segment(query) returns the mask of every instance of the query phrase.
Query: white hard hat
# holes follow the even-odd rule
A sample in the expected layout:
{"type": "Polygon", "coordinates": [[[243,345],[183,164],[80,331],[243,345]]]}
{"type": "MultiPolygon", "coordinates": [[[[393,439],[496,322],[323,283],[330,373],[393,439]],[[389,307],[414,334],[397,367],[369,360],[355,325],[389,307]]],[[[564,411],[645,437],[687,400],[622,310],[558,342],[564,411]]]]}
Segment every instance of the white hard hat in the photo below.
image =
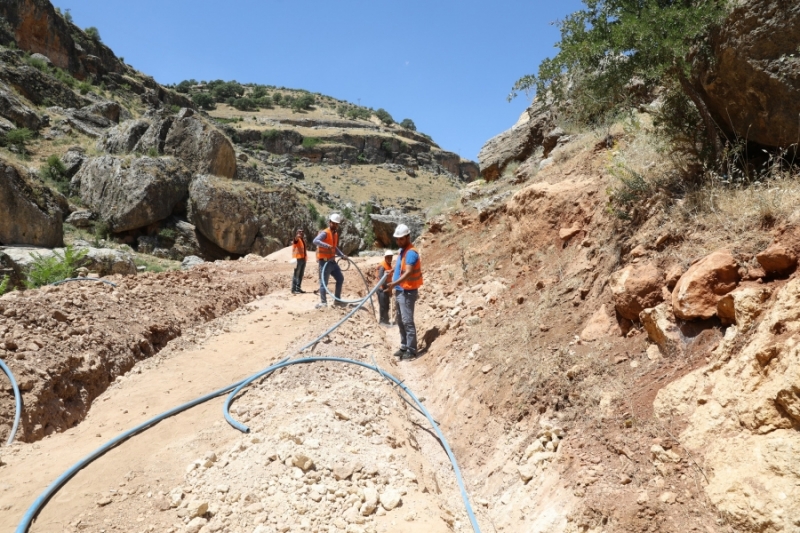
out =
{"type": "Polygon", "coordinates": [[[338,213],[334,213],[330,215],[329,220],[330,221],[339,224],[341,223],[342,219],[341,215],[338,214],[338,213]]]}
{"type": "Polygon", "coordinates": [[[386,249],[384,252],[384,257],[389,256],[393,256],[394,254],[393,250],[386,249]]]}
{"type": "Polygon", "coordinates": [[[403,224],[399,224],[396,228],[396,229],[393,235],[394,238],[398,238],[406,236],[410,234],[410,231],[407,225],[403,224]]]}

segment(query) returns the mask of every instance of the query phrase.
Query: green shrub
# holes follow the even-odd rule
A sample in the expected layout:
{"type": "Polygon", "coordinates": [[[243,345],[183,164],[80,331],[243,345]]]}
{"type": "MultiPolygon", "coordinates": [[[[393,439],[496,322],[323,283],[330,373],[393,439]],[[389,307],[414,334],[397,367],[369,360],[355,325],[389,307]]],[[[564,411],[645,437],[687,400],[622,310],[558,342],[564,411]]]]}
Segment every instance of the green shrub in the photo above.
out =
{"type": "Polygon", "coordinates": [[[339,113],[347,118],[355,120],[356,119],[368,120],[372,117],[372,112],[366,108],[353,106],[341,105],[337,110],[339,113]]]}
{"type": "Polygon", "coordinates": [[[313,220],[317,220],[319,218],[320,214],[317,209],[315,205],[312,203],[308,203],[308,207],[309,213],[311,217],[313,220]]]}
{"type": "Polygon", "coordinates": [[[42,59],[38,58],[34,58],[30,56],[25,56],[25,62],[31,66],[41,71],[45,72],[48,70],[48,66],[47,62],[42,59]]]}
{"type": "Polygon", "coordinates": [[[342,211],[342,214],[343,218],[348,220],[352,218],[353,213],[352,210],[349,206],[345,206],[342,211]]]}
{"type": "Polygon", "coordinates": [[[319,138],[313,137],[304,137],[302,144],[304,148],[312,148],[320,144],[324,144],[325,142],[324,140],[319,138]]]}
{"type": "Polygon", "coordinates": [[[176,114],[180,111],[181,107],[175,104],[173,104],[169,106],[169,108],[171,113],[176,114]]]}
{"type": "Polygon", "coordinates": [[[192,100],[195,105],[201,109],[206,110],[212,110],[216,109],[215,101],[213,97],[207,93],[197,93],[192,95],[192,100]]]}
{"type": "Polygon", "coordinates": [[[34,132],[27,128],[21,128],[13,129],[6,133],[5,138],[6,144],[15,146],[21,150],[24,153],[26,147],[26,143],[30,141],[34,136],[34,132]]]}
{"type": "Polygon", "coordinates": [[[96,27],[92,26],[90,26],[84,30],[84,32],[90,39],[99,43],[101,39],[99,31],[96,27]]]}
{"type": "Polygon", "coordinates": [[[187,94],[185,93],[189,93],[191,86],[197,85],[197,81],[193,79],[184,80],[177,84],[175,88],[177,92],[187,94]]]}
{"type": "Polygon", "coordinates": [[[414,121],[408,118],[404,118],[399,124],[402,128],[412,131],[416,131],[416,127],[414,121]]]}
{"type": "Polygon", "coordinates": [[[28,270],[25,284],[27,288],[36,288],[73,277],[82,260],[86,255],[88,251],[84,249],[77,250],[71,246],[67,246],[61,255],[58,251],[55,251],[53,256],[46,257],[34,252],[32,256],[34,260],[28,270]]]}
{"type": "Polygon", "coordinates": [[[86,81],[82,81],[78,83],[78,89],[81,95],[84,95],[92,91],[92,87],[90,83],[86,81]]]}
{"type": "Polygon", "coordinates": [[[280,131],[275,129],[272,129],[268,130],[262,131],[261,136],[263,140],[271,140],[276,138],[280,135],[280,131]]]}
{"type": "Polygon", "coordinates": [[[395,122],[389,112],[382,108],[380,108],[374,113],[384,124],[389,125],[393,124],[395,122]]]}
{"type": "Polygon", "coordinates": [[[152,147],[148,149],[147,154],[150,157],[154,158],[159,157],[159,152],[157,148],[156,147],[152,147]]]}
{"type": "Polygon", "coordinates": [[[211,90],[211,94],[216,102],[224,102],[231,98],[235,98],[244,94],[244,87],[236,81],[230,81],[232,82],[215,83],[211,90]]]}
{"type": "Polygon", "coordinates": [[[372,212],[372,204],[367,204],[364,210],[364,214],[362,220],[362,226],[364,229],[364,241],[367,248],[371,248],[374,244],[376,239],[374,232],[371,216],[372,212]]]}
{"type": "Polygon", "coordinates": [[[158,234],[159,238],[168,241],[175,241],[177,234],[175,230],[171,228],[162,228],[158,234]]]}
{"type": "Polygon", "coordinates": [[[282,100],[284,96],[280,93],[275,93],[272,95],[272,99],[276,106],[277,105],[281,105],[282,100]]]}
{"type": "Polygon", "coordinates": [[[99,241],[103,239],[108,239],[111,233],[110,227],[107,222],[103,221],[97,221],[94,226],[94,242],[96,246],[99,245],[99,241]]]}
{"type": "Polygon", "coordinates": [[[65,166],[58,155],[54,154],[49,156],[44,166],[41,167],[39,172],[42,179],[46,181],[48,180],[59,183],[67,181],[67,171],[65,166]]]}
{"type": "Polygon", "coordinates": [[[309,110],[316,103],[316,99],[313,95],[309,93],[305,93],[297,98],[292,102],[292,109],[297,110],[309,110]]]}
{"type": "Polygon", "coordinates": [[[6,275],[7,276],[3,276],[2,280],[0,280],[0,296],[1,296],[7,292],[8,292],[10,283],[10,276],[6,275]]]}
{"type": "Polygon", "coordinates": [[[258,97],[253,99],[257,106],[263,108],[271,109],[273,106],[273,102],[271,97],[267,95],[267,96],[258,97]]]}
{"type": "Polygon", "coordinates": [[[64,11],[63,16],[64,20],[69,23],[73,23],[73,19],[70,8],[66,8],[64,11]]]}

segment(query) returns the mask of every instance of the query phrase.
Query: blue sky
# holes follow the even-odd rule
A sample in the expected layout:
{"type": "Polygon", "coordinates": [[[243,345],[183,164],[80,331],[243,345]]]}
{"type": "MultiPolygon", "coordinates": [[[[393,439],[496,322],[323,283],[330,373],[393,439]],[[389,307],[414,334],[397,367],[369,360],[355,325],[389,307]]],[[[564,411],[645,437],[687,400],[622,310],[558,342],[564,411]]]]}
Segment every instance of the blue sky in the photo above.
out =
{"type": "Polygon", "coordinates": [[[481,146],[490,138],[510,127],[530,102],[523,94],[510,104],[505,100],[512,84],[523,75],[535,72],[541,59],[554,54],[559,32],[551,23],[582,7],[579,0],[544,1],[500,0],[489,1],[411,0],[396,3],[384,0],[230,0],[226,2],[206,0],[54,0],[56,6],[70,9],[75,23],[80,27],[97,26],[103,41],[131,65],[162,83],[175,83],[187,78],[235,80],[306,89],[367,106],[387,109],[395,119],[412,118],[420,131],[430,134],[444,149],[454,151],[469,159],[476,159],[481,146]]]}

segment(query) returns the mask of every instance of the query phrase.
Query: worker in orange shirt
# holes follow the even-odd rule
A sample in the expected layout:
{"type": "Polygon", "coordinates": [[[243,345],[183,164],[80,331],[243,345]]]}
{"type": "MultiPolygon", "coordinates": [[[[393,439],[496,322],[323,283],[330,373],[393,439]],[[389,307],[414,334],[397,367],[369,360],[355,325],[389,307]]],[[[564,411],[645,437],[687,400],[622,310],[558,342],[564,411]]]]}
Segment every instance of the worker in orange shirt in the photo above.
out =
{"type": "MultiPolygon", "coordinates": [[[[328,228],[320,232],[313,242],[317,247],[317,255],[320,277],[320,286],[319,293],[321,302],[315,307],[324,308],[327,304],[327,294],[325,289],[330,275],[336,281],[334,293],[336,299],[341,298],[342,286],[344,277],[335,259],[339,257],[347,259],[346,255],[338,248],[339,238],[339,227],[342,222],[342,217],[337,213],[332,213],[328,220],[328,228]]],[[[340,302],[334,301],[333,306],[344,306],[340,302]]]]}
{"type": "Polygon", "coordinates": [[[292,244],[292,251],[293,257],[296,261],[292,282],[291,294],[297,294],[306,293],[301,288],[303,278],[307,259],[306,244],[304,238],[304,232],[302,229],[298,228],[292,244]]]}

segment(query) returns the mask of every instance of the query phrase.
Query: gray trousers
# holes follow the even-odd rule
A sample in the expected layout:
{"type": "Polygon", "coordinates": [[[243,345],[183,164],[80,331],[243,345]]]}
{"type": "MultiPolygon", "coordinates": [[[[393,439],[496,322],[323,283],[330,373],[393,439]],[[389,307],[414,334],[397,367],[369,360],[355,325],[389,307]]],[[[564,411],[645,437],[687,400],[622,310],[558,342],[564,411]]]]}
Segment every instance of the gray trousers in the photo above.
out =
{"type": "Polygon", "coordinates": [[[299,291],[301,288],[302,280],[303,280],[306,263],[306,259],[297,259],[297,261],[293,276],[292,285],[292,291],[299,291]]]}
{"type": "Polygon", "coordinates": [[[336,261],[333,259],[327,262],[323,260],[318,260],[320,276],[320,287],[319,291],[321,302],[326,304],[327,300],[327,293],[324,287],[328,285],[329,277],[333,277],[336,283],[335,284],[334,294],[336,298],[340,298],[342,291],[343,275],[341,270],[336,261]],[[324,270],[324,286],[323,284],[323,268],[324,270]]]}
{"type": "Polygon", "coordinates": [[[395,319],[399,329],[400,335],[400,348],[407,351],[412,354],[416,354],[417,350],[417,334],[414,319],[414,314],[415,304],[418,297],[418,290],[412,290],[410,291],[396,291],[396,308],[395,319]]]}
{"type": "Polygon", "coordinates": [[[391,294],[382,290],[386,287],[381,287],[376,293],[378,298],[379,306],[379,319],[381,323],[389,323],[389,316],[390,302],[391,294]]]}

